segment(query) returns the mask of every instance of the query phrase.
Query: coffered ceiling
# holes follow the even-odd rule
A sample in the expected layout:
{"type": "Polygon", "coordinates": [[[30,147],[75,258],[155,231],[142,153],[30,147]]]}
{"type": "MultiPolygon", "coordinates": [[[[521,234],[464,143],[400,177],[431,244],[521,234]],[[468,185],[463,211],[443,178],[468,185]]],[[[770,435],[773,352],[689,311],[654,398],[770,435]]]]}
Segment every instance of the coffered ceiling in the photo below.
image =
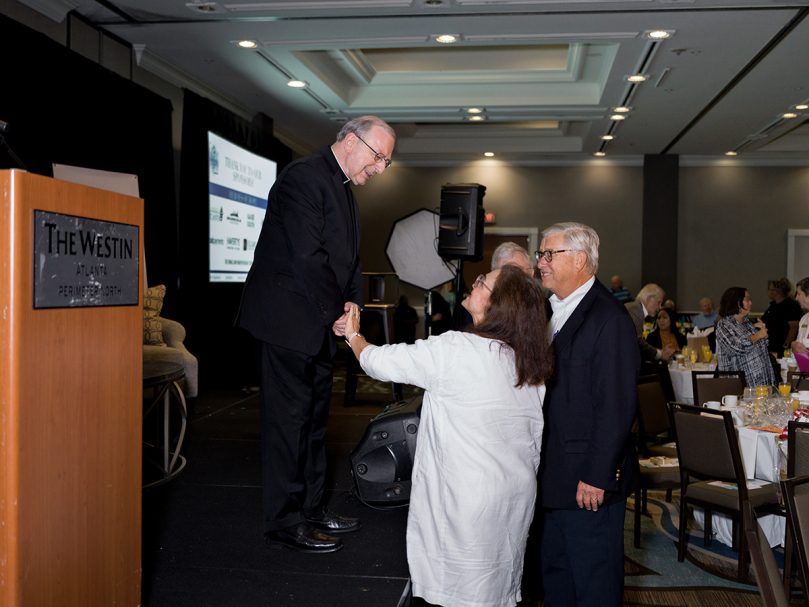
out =
{"type": "Polygon", "coordinates": [[[608,159],[637,159],[644,154],[676,153],[689,157],[723,157],[728,150],[758,162],[809,161],[809,111],[794,108],[809,101],[809,11],[802,1],[704,0],[555,1],[551,0],[295,0],[268,2],[209,2],[170,0],[22,0],[26,4],[59,22],[73,9],[87,21],[133,46],[139,65],[175,83],[213,97],[249,117],[260,111],[274,119],[277,136],[302,153],[331,141],[341,121],[363,114],[377,114],[392,124],[399,135],[395,161],[416,164],[454,164],[482,158],[483,152],[493,152],[498,161],[523,164],[577,162],[603,151],[608,159]],[[630,107],[625,120],[612,119],[616,105],[630,107]],[[436,37],[453,33],[455,44],[439,44],[436,37]],[[648,34],[663,29],[671,37],[655,41],[648,34]],[[236,41],[254,40],[256,49],[241,49],[236,41]],[[301,90],[286,85],[291,78],[308,84],[301,90]],[[632,74],[646,75],[645,83],[627,82],[632,74]],[[477,123],[467,109],[481,108],[477,123]]]}

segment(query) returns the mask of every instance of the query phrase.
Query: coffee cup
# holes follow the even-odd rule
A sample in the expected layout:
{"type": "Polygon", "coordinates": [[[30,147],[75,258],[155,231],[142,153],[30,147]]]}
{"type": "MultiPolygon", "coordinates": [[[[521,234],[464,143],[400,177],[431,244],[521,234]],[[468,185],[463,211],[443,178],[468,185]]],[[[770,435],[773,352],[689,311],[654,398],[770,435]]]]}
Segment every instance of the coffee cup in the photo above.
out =
{"type": "Polygon", "coordinates": [[[721,400],[722,405],[728,407],[736,407],[738,403],[738,395],[724,395],[721,400]]]}
{"type": "Polygon", "coordinates": [[[707,401],[704,406],[707,408],[714,409],[720,409],[721,403],[718,401],[707,401]]]}

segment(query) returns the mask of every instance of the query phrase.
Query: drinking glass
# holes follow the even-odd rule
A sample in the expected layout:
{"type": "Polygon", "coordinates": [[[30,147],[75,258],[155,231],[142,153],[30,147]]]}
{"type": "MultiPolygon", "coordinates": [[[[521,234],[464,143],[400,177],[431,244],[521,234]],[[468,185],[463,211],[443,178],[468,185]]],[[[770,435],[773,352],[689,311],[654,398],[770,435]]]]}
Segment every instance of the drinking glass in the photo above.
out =
{"type": "Polygon", "coordinates": [[[692,348],[689,353],[690,359],[692,365],[697,363],[698,359],[698,353],[696,349],[692,348]]]}
{"type": "Polygon", "coordinates": [[[769,397],[771,394],[771,386],[755,386],[755,395],[758,397],[769,397]]]}
{"type": "Polygon", "coordinates": [[[778,392],[781,396],[786,397],[790,395],[791,393],[791,385],[787,383],[780,383],[778,386],[778,392]]]}

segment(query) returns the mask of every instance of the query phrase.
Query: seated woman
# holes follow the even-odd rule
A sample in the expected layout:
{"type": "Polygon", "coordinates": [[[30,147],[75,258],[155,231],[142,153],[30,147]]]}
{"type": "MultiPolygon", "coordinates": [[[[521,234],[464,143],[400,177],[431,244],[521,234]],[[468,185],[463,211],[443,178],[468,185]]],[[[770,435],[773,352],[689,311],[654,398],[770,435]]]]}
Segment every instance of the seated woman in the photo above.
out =
{"type": "Polygon", "coordinates": [[[517,267],[507,266],[478,277],[463,305],[474,321],[468,332],[453,331],[408,345],[372,346],[358,333],[359,317],[350,314],[345,329],[349,345],[367,374],[379,380],[413,384],[425,389],[413,473],[406,542],[413,594],[433,605],[511,607],[521,600],[520,588],[527,535],[534,511],[543,424],[542,402],[545,390],[544,382],[552,371],[552,353],[549,342],[544,297],[538,284],[517,267]]]}
{"type": "Polygon", "coordinates": [[[660,350],[670,345],[674,352],[679,352],[687,343],[687,338],[676,328],[675,314],[667,308],[664,307],[659,310],[657,317],[657,326],[646,338],[646,342],[660,350]]]}
{"type": "Polygon", "coordinates": [[[754,325],[748,317],[753,305],[748,291],[741,287],[730,287],[722,296],[718,313],[719,317],[716,327],[716,340],[718,369],[722,371],[743,371],[747,386],[773,386],[776,380],[772,362],[768,350],[768,335],[766,326],[760,318],[754,325]]]}
{"type": "Polygon", "coordinates": [[[809,276],[799,281],[796,285],[796,299],[802,309],[806,312],[799,321],[799,327],[797,336],[791,345],[791,349],[796,352],[800,352],[804,353],[809,352],[809,276]]]}

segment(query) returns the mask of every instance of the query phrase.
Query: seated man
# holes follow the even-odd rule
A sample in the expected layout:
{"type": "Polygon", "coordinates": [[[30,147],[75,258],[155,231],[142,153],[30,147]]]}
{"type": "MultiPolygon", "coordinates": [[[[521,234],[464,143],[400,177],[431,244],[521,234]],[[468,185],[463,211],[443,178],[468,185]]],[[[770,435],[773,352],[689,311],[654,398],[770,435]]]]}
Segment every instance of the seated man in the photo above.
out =
{"type": "Polygon", "coordinates": [[[624,287],[621,277],[618,274],[611,277],[611,284],[610,291],[617,300],[625,304],[631,301],[632,297],[630,291],[624,287]]]}
{"type": "Polygon", "coordinates": [[[692,322],[695,328],[703,330],[714,326],[717,318],[717,314],[713,308],[712,300],[707,297],[703,297],[699,302],[701,313],[692,316],[692,322]]]}

